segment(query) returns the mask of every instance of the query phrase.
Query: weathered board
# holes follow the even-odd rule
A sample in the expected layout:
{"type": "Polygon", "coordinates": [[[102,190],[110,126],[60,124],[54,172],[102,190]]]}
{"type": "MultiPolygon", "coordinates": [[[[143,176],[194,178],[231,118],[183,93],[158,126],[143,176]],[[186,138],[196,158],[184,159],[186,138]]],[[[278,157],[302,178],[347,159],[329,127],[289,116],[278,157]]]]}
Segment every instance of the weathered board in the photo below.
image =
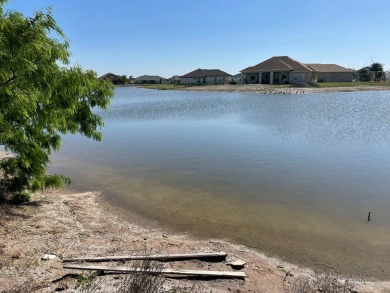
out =
{"type": "Polygon", "coordinates": [[[151,274],[160,274],[190,276],[199,276],[231,278],[244,278],[248,276],[243,272],[221,271],[196,270],[177,270],[173,269],[151,270],[146,270],[141,268],[123,267],[98,266],[71,265],[64,265],[63,268],[66,269],[89,270],[109,271],[114,272],[132,273],[137,272],[143,272],[151,274]]]}
{"type": "Polygon", "coordinates": [[[195,259],[220,258],[226,258],[227,253],[223,252],[218,252],[214,253],[204,253],[182,254],[170,254],[148,255],[144,255],[122,256],[116,256],[96,257],[92,257],[70,258],[64,258],[62,262],[74,262],[78,261],[99,262],[111,261],[124,260],[158,260],[162,261],[177,260],[195,259]]]}

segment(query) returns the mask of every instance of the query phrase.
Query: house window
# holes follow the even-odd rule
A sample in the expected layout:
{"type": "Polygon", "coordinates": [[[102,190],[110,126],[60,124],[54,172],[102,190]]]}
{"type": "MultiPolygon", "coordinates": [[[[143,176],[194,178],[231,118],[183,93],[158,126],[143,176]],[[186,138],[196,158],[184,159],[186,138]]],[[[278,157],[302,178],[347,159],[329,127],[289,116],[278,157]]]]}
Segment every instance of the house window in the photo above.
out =
{"type": "Polygon", "coordinates": [[[225,77],[223,77],[222,80],[225,81],[225,77]]]}
{"type": "Polygon", "coordinates": [[[214,76],[214,82],[218,81],[217,80],[216,76],[215,78],[214,76]]]}
{"type": "Polygon", "coordinates": [[[301,81],[305,80],[305,73],[293,73],[293,80],[296,81],[301,81]]]}

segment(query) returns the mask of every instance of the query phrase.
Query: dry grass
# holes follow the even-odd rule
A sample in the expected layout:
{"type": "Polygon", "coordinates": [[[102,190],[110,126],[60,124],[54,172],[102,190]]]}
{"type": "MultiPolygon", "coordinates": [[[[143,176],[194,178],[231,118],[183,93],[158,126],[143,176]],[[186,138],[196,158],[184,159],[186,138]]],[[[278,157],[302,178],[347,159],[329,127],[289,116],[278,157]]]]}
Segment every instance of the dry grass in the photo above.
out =
{"type": "Polygon", "coordinates": [[[325,293],[347,293],[354,292],[354,287],[356,282],[359,282],[352,278],[343,279],[338,275],[333,274],[329,273],[321,273],[319,274],[315,274],[314,277],[304,276],[306,277],[299,277],[289,284],[287,283],[285,278],[284,285],[284,289],[286,293],[316,293],[320,292],[325,293]]]}
{"type": "Polygon", "coordinates": [[[134,262],[134,267],[142,269],[139,271],[137,271],[131,274],[128,274],[123,278],[119,288],[118,293],[162,293],[165,279],[160,273],[163,268],[163,264],[155,261],[147,260],[143,260],[134,262]]]}

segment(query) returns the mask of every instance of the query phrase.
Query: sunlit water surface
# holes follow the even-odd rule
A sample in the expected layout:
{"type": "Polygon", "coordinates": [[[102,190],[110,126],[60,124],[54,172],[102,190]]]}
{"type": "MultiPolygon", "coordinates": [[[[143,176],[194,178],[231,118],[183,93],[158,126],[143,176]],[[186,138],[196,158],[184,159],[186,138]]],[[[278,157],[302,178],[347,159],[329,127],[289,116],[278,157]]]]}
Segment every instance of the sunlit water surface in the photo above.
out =
{"type": "Polygon", "coordinates": [[[317,269],[333,270],[346,275],[359,275],[382,279],[390,278],[390,92],[369,92],[286,95],[168,91],[160,91],[132,88],[117,88],[109,111],[101,114],[105,119],[104,138],[100,144],[79,136],[66,136],[60,153],[53,156],[51,170],[71,176],[74,182],[71,188],[79,190],[99,190],[111,201],[126,210],[139,213],[156,222],[177,231],[185,231],[197,236],[225,239],[257,249],[269,255],[317,269]],[[367,223],[367,213],[372,212],[372,221],[367,223]]]}

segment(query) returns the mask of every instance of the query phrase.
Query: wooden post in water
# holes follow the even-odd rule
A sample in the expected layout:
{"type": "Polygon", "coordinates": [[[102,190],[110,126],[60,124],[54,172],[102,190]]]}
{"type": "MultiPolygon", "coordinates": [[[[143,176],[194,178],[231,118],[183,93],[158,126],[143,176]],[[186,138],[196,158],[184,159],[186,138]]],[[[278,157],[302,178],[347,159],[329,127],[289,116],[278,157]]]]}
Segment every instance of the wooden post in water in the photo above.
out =
{"type": "Polygon", "coordinates": [[[368,219],[367,217],[368,221],[371,221],[371,212],[368,213],[368,219]]]}

